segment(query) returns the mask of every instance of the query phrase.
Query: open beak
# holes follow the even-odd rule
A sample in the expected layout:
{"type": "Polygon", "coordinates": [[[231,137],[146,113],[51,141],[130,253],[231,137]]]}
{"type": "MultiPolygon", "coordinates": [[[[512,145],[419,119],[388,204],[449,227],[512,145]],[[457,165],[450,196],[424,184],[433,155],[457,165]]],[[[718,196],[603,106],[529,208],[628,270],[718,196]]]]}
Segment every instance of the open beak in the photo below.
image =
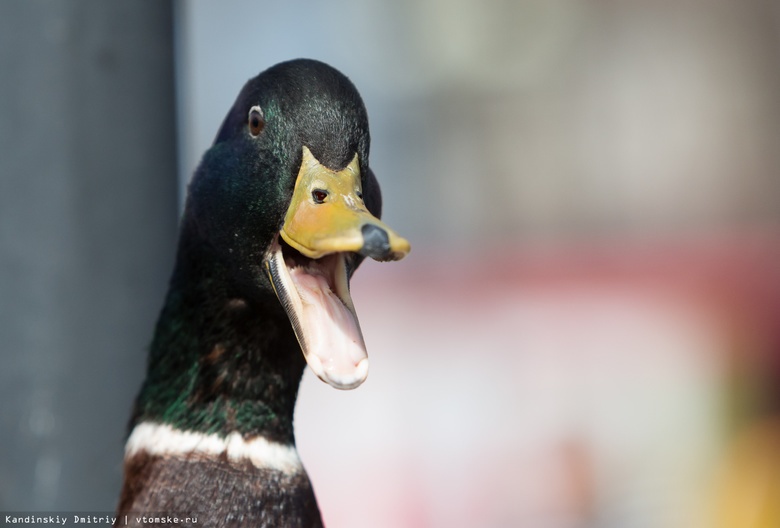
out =
{"type": "Polygon", "coordinates": [[[288,316],[309,366],[322,380],[339,389],[353,389],[365,381],[368,371],[368,359],[365,345],[349,290],[349,269],[357,253],[380,261],[399,260],[409,252],[410,244],[370,213],[363,202],[358,155],[342,171],[334,171],[322,165],[304,145],[302,163],[281,232],[272,245],[266,259],[266,268],[276,293],[288,316]]]}

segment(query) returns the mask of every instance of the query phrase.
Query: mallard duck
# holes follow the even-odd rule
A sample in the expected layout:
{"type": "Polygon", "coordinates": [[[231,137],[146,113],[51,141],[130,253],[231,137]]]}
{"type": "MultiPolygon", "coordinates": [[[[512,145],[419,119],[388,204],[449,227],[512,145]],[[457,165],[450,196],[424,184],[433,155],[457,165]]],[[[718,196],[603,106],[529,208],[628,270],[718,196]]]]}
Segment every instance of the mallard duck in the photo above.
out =
{"type": "Polygon", "coordinates": [[[154,525],[159,519],[141,519],[146,514],[194,515],[200,526],[237,526],[314,527],[323,525],[312,487],[294,446],[293,415],[300,379],[307,363],[316,376],[337,389],[354,389],[366,379],[369,360],[349,289],[350,278],[365,256],[380,261],[397,260],[409,253],[409,243],[380,221],[381,199],[379,184],[369,166],[369,135],[367,114],[360,95],[348,78],[325,63],[304,59],[277,64],[246,83],[223,122],[214,143],[205,154],[190,184],[181,226],[175,266],[150,349],[146,377],[134,406],[125,450],[124,479],[118,509],[120,522],[154,525]]]}

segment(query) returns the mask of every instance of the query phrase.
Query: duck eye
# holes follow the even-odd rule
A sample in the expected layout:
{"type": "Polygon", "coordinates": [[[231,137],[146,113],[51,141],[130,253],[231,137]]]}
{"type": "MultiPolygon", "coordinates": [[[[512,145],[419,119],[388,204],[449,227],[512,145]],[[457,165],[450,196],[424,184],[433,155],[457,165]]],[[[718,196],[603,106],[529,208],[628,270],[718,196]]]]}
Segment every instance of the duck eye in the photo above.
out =
{"type": "Polygon", "coordinates": [[[313,199],[315,203],[320,204],[324,203],[328,195],[327,191],[320,189],[314,189],[311,194],[313,199]]]}
{"type": "Polygon", "coordinates": [[[265,120],[261,109],[258,105],[251,108],[248,117],[248,124],[249,130],[252,136],[257,137],[262,131],[265,125],[265,120]]]}
{"type": "Polygon", "coordinates": [[[362,200],[363,198],[363,193],[360,191],[356,191],[356,196],[357,194],[358,199],[362,200]]]}

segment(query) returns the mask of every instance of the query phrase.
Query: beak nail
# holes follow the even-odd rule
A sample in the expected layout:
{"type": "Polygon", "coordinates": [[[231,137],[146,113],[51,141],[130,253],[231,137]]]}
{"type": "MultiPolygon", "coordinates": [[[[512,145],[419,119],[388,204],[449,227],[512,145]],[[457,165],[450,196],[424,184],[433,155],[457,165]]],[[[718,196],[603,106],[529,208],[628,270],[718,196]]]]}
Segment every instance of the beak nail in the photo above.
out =
{"type": "Polygon", "coordinates": [[[365,224],[361,229],[363,240],[363,245],[359,253],[364,256],[372,258],[376,260],[384,260],[389,256],[391,249],[388,234],[384,229],[372,224],[365,224]]]}

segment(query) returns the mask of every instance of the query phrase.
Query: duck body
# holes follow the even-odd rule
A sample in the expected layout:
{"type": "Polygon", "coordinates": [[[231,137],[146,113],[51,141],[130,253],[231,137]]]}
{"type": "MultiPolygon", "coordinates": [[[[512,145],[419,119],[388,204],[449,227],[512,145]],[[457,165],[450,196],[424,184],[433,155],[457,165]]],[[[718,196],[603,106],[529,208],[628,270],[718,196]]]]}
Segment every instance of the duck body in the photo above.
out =
{"type": "Polygon", "coordinates": [[[313,60],[296,60],[274,66],[246,84],[191,181],[181,227],[176,263],[150,349],[146,378],[134,405],[125,453],[124,478],[117,514],[132,525],[156,526],[145,514],[170,514],[197,519],[193,526],[319,527],[322,523],[313,489],[295,448],[293,416],[300,381],[307,362],[320,378],[339,389],[354,388],[366,378],[368,360],[348,288],[349,279],[365,256],[385,261],[397,259],[408,253],[408,244],[380,221],[381,199],[378,184],[368,165],[369,138],[367,117],[360,95],[348,79],[331,67],[313,60]]]}
{"type": "Polygon", "coordinates": [[[120,508],[119,518],[127,521],[129,526],[167,526],[171,523],[156,523],[155,516],[163,515],[192,520],[179,524],[195,526],[260,526],[319,527],[323,525],[313,490],[303,467],[292,473],[270,468],[258,467],[248,460],[225,460],[214,457],[197,457],[143,456],[131,458],[125,466],[135,480],[144,480],[144,486],[136,492],[128,490],[128,497],[133,499],[120,508]]]}

